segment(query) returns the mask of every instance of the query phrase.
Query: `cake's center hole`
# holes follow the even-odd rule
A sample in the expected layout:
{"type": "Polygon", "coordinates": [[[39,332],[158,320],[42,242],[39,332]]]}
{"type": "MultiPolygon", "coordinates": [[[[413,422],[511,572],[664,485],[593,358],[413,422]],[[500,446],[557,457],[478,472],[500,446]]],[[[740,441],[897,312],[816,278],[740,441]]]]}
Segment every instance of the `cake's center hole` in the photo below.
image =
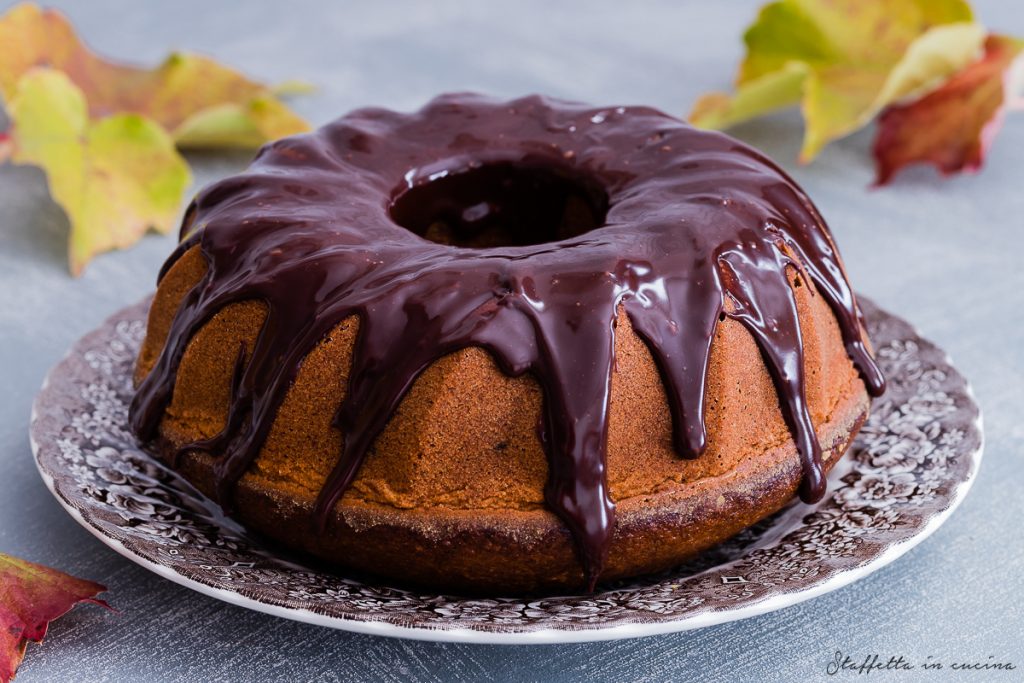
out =
{"type": "Polygon", "coordinates": [[[461,247],[478,248],[533,245],[571,238],[603,225],[609,204],[608,194],[597,180],[571,167],[554,164],[495,162],[464,170],[431,173],[425,181],[417,181],[394,198],[389,213],[396,223],[433,242],[461,247]]]}

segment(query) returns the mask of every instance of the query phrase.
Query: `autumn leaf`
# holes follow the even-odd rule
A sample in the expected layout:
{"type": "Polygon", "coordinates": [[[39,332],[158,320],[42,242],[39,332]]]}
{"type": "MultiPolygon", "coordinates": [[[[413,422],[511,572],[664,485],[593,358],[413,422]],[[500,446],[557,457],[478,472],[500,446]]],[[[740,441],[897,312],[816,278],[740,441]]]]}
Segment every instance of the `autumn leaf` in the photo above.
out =
{"type": "Polygon", "coordinates": [[[294,80],[272,89],[206,57],[176,52],[153,70],[111,62],[92,52],[79,38],[63,14],[23,2],[0,17],[0,92],[11,123],[9,130],[0,132],[0,161],[40,166],[46,174],[52,197],[66,211],[71,227],[69,258],[72,274],[79,275],[87,261],[102,251],[130,246],[150,229],[165,233],[171,229],[190,177],[186,163],[174,148],[253,148],[271,140],[308,130],[309,126],[279,99],[280,94],[306,92],[310,86],[294,80]]]}
{"type": "Polygon", "coordinates": [[[938,89],[916,101],[890,107],[880,116],[874,149],[877,165],[877,185],[885,185],[900,168],[915,163],[931,163],[945,174],[977,170],[1002,122],[1006,109],[1014,105],[1021,106],[1021,100],[1014,101],[1024,77],[1024,42],[1006,36],[992,35],[986,40],[984,56],[955,75],[938,89]]]}
{"type": "Polygon", "coordinates": [[[23,75],[9,103],[9,112],[14,123],[10,157],[14,163],[37,165],[45,171],[51,195],[67,214],[71,227],[69,256],[72,273],[76,275],[95,254],[111,249],[128,247],[150,228],[166,234],[174,225],[182,195],[191,180],[187,165],[175,149],[173,141],[163,127],[138,114],[117,114],[94,121],[89,119],[85,97],[65,74],[51,69],[35,69],[23,75]]]}
{"type": "Polygon", "coordinates": [[[970,6],[963,0],[779,0],[763,7],[758,17],[745,33],[746,55],[740,67],[734,94],[712,93],[698,100],[689,118],[697,126],[721,129],[784,107],[800,104],[806,122],[800,161],[810,161],[829,142],[861,128],[889,104],[929,91],[978,57],[986,31],[973,20],[970,6]]]}
{"type": "Polygon", "coordinates": [[[273,139],[286,136],[305,129],[292,125],[293,115],[282,102],[268,95],[260,95],[250,99],[244,104],[228,103],[209,107],[189,117],[174,129],[174,138],[177,145],[184,148],[201,148],[222,147],[253,148],[273,139]]]}
{"type": "Polygon", "coordinates": [[[12,679],[24,657],[28,641],[42,642],[49,622],[61,616],[80,602],[89,602],[110,608],[106,602],[95,597],[107,588],[94,582],[76,578],[56,570],[0,553],[0,682],[6,683],[12,679]]]}
{"type": "MultiPolygon", "coordinates": [[[[14,97],[21,77],[33,68],[46,67],[61,71],[86,95],[90,119],[123,112],[143,114],[167,129],[179,145],[185,147],[255,147],[270,140],[308,130],[309,126],[278,99],[273,89],[248,79],[236,71],[203,56],[181,53],[173,53],[158,67],[150,70],[108,61],[93,53],[76,35],[68,20],[56,10],[43,10],[30,2],[16,6],[0,19],[0,93],[8,103],[14,97]]],[[[292,82],[284,90],[293,92],[292,82]]]]}

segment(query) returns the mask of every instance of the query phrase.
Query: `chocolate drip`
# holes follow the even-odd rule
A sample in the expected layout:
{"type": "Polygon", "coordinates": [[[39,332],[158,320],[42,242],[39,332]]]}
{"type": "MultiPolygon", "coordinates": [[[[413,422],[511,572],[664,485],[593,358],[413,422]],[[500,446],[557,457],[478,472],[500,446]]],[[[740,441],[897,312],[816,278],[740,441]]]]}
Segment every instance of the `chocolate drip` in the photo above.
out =
{"type": "Polygon", "coordinates": [[[699,131],[647,107],[599,109],[534,97],[504,103],[470,95],[449,95],[410,115],[376,109],[358,110],[316,132],[266,145],[247,172],[214,184],[199,193],[183,224],[183,242],[163,270],[197,244],[208,262],[207,273],[182,301],[157,364],[139,387],[130,411],[133,428],[143,441],[154,437],[174,386],[178,366],[189,340],[226,304],[262,300],[268,312],[253,349],[240,348],[227,424],[215,438],[184,446],[220,454],[216,472],[221,503],[229,506],[234,486],[256,457],[303,360],[339,322],[357,315],[360,327],[344,400],[334,416],[345,446],[317,501],[316,516],[322,528],[412,383],[436,359],[470,345],[486,348],[506,375],[533,374],[543,390],[542,442],[549,458],[546,502],[573,533],[591,589],[600,575],[614,529],[615,509],[607,488],[606,448],[616,313],[621,304],[662,372],[679,455],[696,458],[706,446],[703,406],[712,339],[723,315],[743,323],[762,350],[803,464],[802,498],[814,502],[824,491],[820,449],[805,399],[801,332],[789,270],[809,279],[835,312],[848,351],[872,395],[881,393],[885,382],[866,349],[855,302],[827,228],[810,202],[786,175],[757,152],[721,134],[699,131]]]}

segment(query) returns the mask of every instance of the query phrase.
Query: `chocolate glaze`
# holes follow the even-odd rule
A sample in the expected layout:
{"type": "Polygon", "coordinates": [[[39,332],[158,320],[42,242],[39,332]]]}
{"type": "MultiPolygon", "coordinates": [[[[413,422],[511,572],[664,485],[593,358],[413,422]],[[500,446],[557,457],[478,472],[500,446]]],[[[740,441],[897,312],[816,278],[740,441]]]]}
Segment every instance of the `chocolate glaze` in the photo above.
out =
{"type": "Polygon", "coordinates": [[[356,111],[311,134],[279,140],[263,148],[248,171],[206,187],[195,199],[182,226],[182,242],[163,269],[196,244],[208,262],[207,273],[184,298],[156,366],[139,386],[131,408],[131,425],[143,441],[155,437],[187,343],[217,311],[236,301],[261,300],[268,313],[253,349],[239,348],[228,421],[217,437],[183,447],[218,454],[217,489],[222,504],[229,505],[234,486],[259,452],[304,357],[343,319],[356,314],[361,322],[345,395],[334,420],[344,436],[344,448],[316,503],[321,527],[359,469],[368,451],[419,374],[440,357],[468,346],[484,347],[507,375],[533,374],[543,391],[543,417],[539,432],[550,462],[545,500],[575,538],[588,584],[593,588],[606,558],[616,516],[606,478],[606,443],[617,309],[622,306],[661,370],[680,457],[697,457],[707,446],[703,410],[711,343],[720,320],[730,316],[747,327],[761,349],[803,464],[802,499],[816,501],[825,491],[820,450],[805,398],[801,331],[791,284],[792,269],[813,283],[835,312],[848,352],[872,394],[880,394],[885,382],[866,348],[855,300],[828,229],[810,201],[788,176],[758,152],[722,134],[698,131],[656,110],[641,107],[595,108],[537,97],[504,102],[466,94],[441,96],[413,115],[372,108],[356,111]],[[441,244],[425,239],[439,220],[447,227],[441,244]]]}

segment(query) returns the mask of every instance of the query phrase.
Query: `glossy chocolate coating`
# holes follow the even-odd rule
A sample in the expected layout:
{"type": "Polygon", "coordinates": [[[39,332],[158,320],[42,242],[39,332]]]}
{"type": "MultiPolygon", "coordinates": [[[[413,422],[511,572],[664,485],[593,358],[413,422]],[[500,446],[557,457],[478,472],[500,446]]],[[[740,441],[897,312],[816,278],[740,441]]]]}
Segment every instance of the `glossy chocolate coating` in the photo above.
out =
{"type": "Polygon", "coordinates": [[[616,517],[606,479],[606,444],[617,307],[622,306],[661,371],[673,420],[676,451],[683,457],[697,457],[706,447],[703,407],[711,344],[719,320],[732,316],[749,330],[762,351],[803,464],[802,498],[814,502],[824,493],[821,453],[805,398],[801,331],[787,267],[812,281],[835,313],[848,353],[873,395],[882,392],[885,383],[864,344],[857,307],[829,231],[806,195],[778,167],[754,150],[722,134],[700,131],[651,108],[596,108],[534,96],[504,103],[474,95],[445,95],[411,115],[380,109],[358,110],[311,134],[282,139],[263,148],[248,171],[205,188],[190,207],[182,228],[183,242],[164,268],[197,243],[208,262],[207,275],[185,296],[155,368],[140,385],[131,408],[132,427],[143,441],[153,438],[172,393],[178,366],[189,340],[218,311],[235,301],[262,300],[269,311],[253,349],[240,348],[227,424],[217,437],[184,447],[218,454],[217,479],[221,504],[230,505],[232,489],[258,454],[303,359],[342,319],[357,314],[361,322],[346,393],[334,420],[345,436],[343,450],[319,497],[316,511],[321,524],[354,478],[373,443],[418,375],[438,358],[468,346],[484,347],[507,375],[533,374],[543,391],[544,407],[539,433],[550,463],[544,499],[574,535],[590,588],[600,576],[616,517]]]}

